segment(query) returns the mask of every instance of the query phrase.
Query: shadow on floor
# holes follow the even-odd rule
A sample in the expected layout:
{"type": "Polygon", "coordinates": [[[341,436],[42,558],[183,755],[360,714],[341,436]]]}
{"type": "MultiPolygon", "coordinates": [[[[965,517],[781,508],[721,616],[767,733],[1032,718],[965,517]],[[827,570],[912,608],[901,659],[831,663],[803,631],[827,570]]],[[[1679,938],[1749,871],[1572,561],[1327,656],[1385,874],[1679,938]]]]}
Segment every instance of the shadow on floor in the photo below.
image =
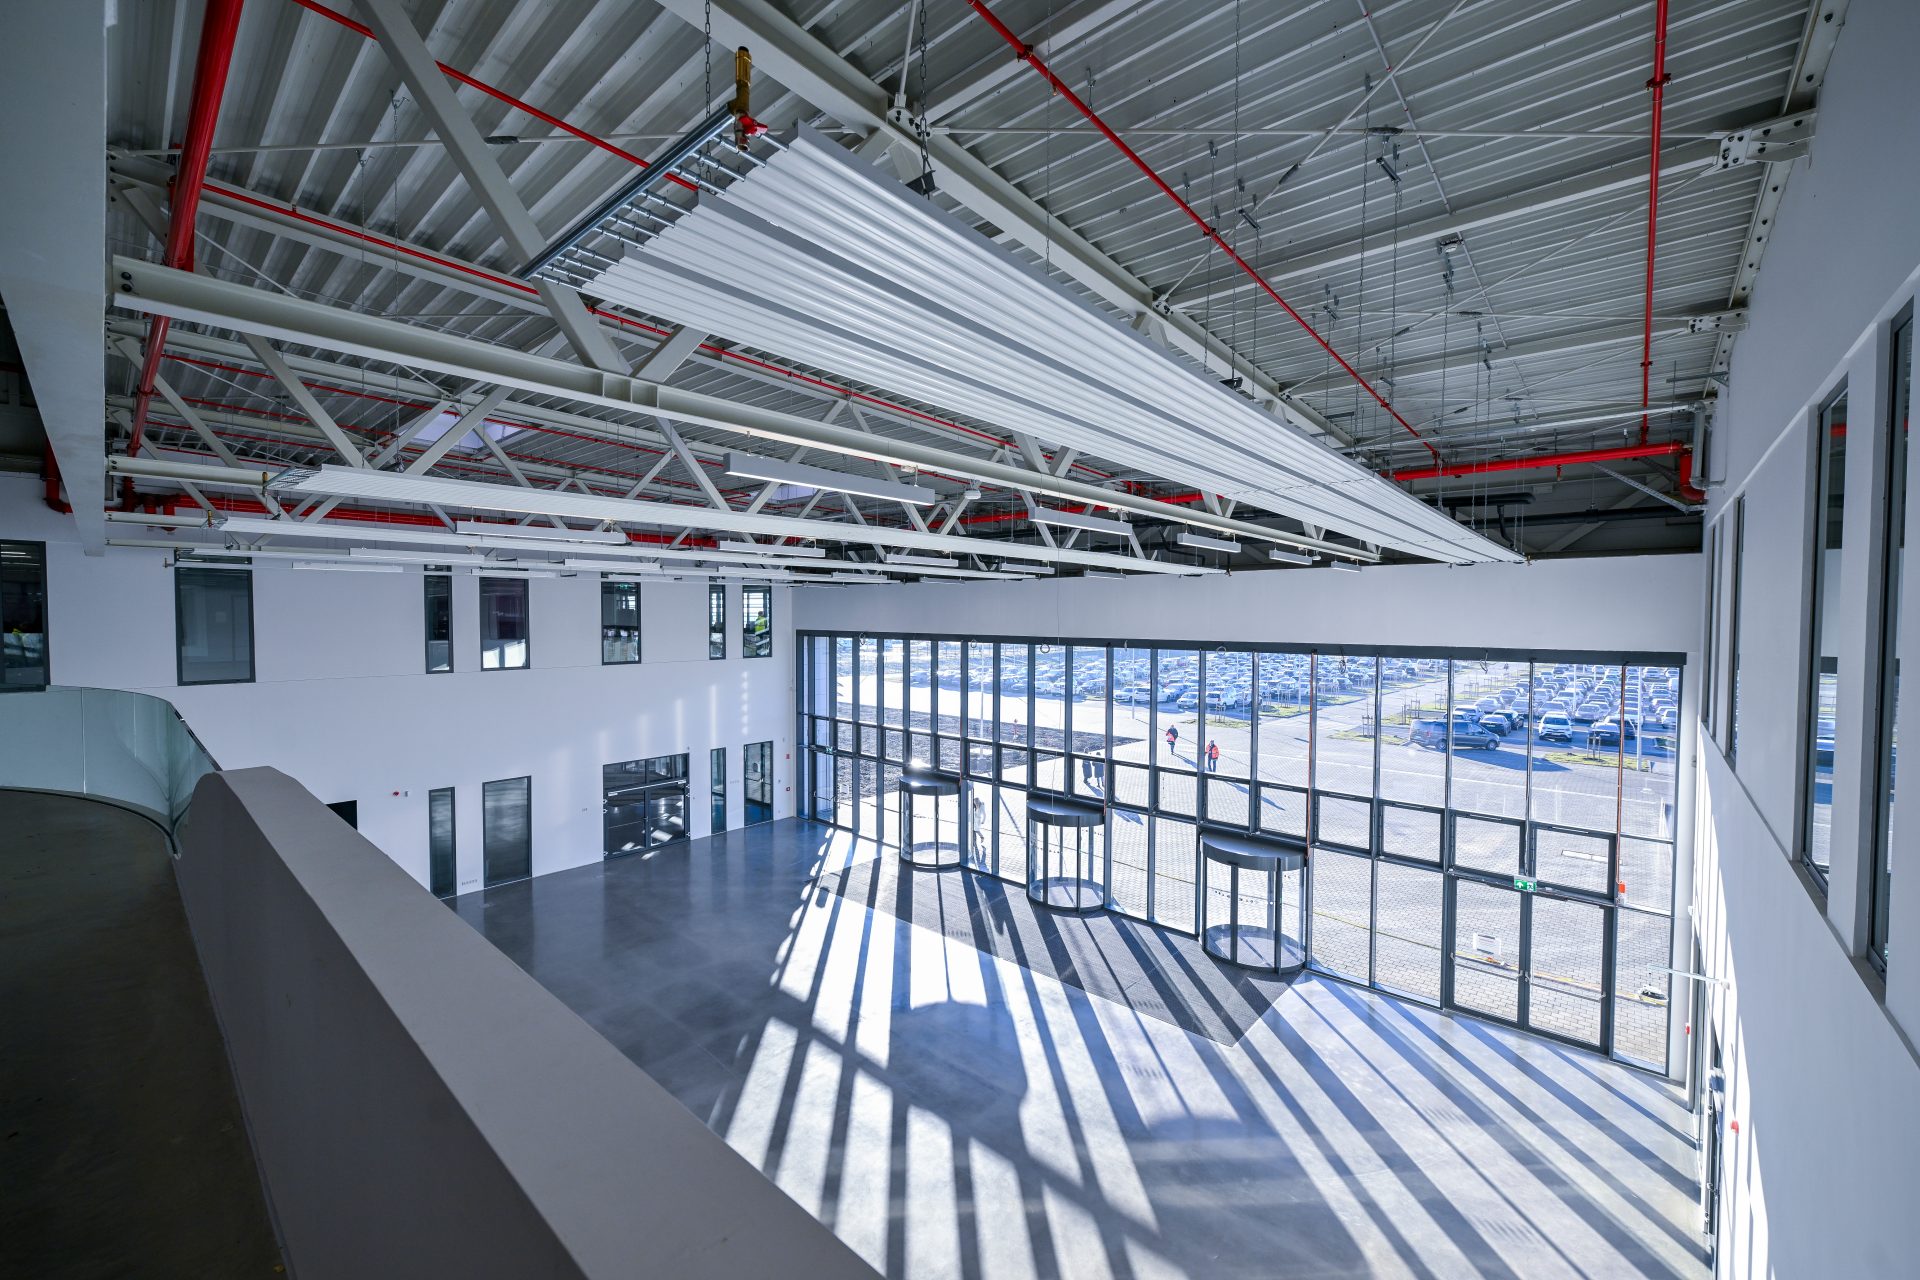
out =
{"type": "Polygon", "coordinates": [[[1234,1044],[1267,1013],[1289,981],[1274,974],[1228,966],[1204,954],[1197,940],[1105,910],[1079,915],[1034,907],[1020,887],[970,870],[907,870],[897,857],[883,855],[819,877],[820,891],[837,894],[944,935],[1218,1043],[1234,1044]]]}
{"type": "Polygon", "coordinates": [[[0,1006],[6,1022],[0,1050],[0,1275],[45,1279],[116,1276],[246,1277],[276,1275],[281,1262],[218,1029],[176,885],[165,838],[150,821],[102,802],[0,790],[0,1006]]]}
{"type": "MultiPolygon", "coordinates": [[[[994,913],[975,877],[939,879],[925,909],[883,909],[886,851],[815,823],[786,821],[463,896],[453,907],[872,1264],[898,1280],[1071,1277],[1536,1277],[1705,1279],[1690,1189],[1684,1106],[1670,1085],[1571,1049],[1312,977],[1292,983],[1233,1044],[1186,1030],[1136,993],[1110,1000],[1060,980],[1059,935],[994,913]],[[827,879],[841,872],[873,893],[832,892],[827,879]],[[996,931],[991,949],[976,945],[975,920],[996,931]]],[[[1129,939],[1129,963],[1197,999],[1217,979],[1190,940],[1148,929],[1129,939]]],[[[1062,950],[1067,966],[1098,964],[1103,949],[1062,950]]]]}

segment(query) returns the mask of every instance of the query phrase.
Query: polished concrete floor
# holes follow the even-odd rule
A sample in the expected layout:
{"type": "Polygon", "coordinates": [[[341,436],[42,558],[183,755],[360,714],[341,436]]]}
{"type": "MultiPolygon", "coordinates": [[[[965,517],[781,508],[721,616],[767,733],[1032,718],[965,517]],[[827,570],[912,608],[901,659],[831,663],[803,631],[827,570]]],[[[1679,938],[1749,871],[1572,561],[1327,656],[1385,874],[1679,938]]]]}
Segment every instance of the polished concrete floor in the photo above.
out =
{"type": "Polygon", "coordinates": [[[180,900],[165,839],[154,824],[125,810],[82,799],[0,790],[0,1276],[47,1280],[121,1276],[238,1277],[280,1275],[280,1258],[213,1011],[180,900]]]}
{"type": "Polygon", "coordinates": [[[1575,1050],[1310,977],[1287,987],[1237,1043],[1223,1043],[1023,965],[1017,947],[982,948],[814,883],[878,853],[822,826],[790,821],[462,897],[454,907],[874,1264],[895,1277],[1548,1277],[1707,1276],[1695,1220],[1685,1105],[1668,1085],[1575,1050]]]}

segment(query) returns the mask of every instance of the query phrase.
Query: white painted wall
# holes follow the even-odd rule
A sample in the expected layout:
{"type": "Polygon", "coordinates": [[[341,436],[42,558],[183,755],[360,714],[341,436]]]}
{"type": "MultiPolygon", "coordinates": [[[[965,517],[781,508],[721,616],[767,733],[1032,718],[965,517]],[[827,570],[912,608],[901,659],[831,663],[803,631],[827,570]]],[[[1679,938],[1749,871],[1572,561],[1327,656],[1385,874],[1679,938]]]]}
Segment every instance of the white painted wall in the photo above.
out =
{"type": "MultiPolygon", "coordinates": [[[[0,536],[48,543],[51,677],[57,685],[135,689],[169,698],[223,767],[270,765],[294,777],[325,802],[356,800],[360,831],[424,884],[427,878],[427,791],[456,788],[457,887],[462,892],[481,885],[481,783],[531,775],[534,819],[533,869],[539,874],[596,861],[602,856],[600,768],[605,763],[683,752],[690,754],[690,831],[705,836],[709,825],[708,749],[728,748],[730,826],[742,821],[742,745],[774,740],[776,818],[792,815],[792,611],[789,591],[775,589],[775,649],[771,659],[741,659],[739,587],[729,587],[728,659],[707,659],[706,586],[702,582],[642,584],[643,663],[605,668],[600,662],[598,578],[533,579],[529,670],[478,671],[478,581],[473,575],[454,576],[455,673],[424,675],[423,587],[420,574],[317,573],[263,560],[254,570],[256,682],[248,685],[176,686],[173,583],[164,551],[109,549],[103,557],[82,555],[71,519],[46,509],[31,477],[0,477],[0,536]]],[[[139,526],[118,525],[114,536],[153,537],[139,526]]]]}
{"type": "MultiPolygon", "coordinates": [[[[1920,1217],[1912,1213],[1920,1163],[1920,886],[1911,873],[1895,877],[1890,967],[1884,985],[1864,961],[1866,848],[1877,794],[1872,765],[1878,710],[1870,673],[1879,659],[1870,548],[1882,522],[1887,320],[1912,297],[1920,272],[1920,103],[1912,78],[1920,59],[1920,7],[1907,0],[1853,0],[1821,93],[1813,155],[1795,165],[1774,225],[1714,435],[1712,515],[1727,547],[1734,501],[1746,500],[1738,753],[1727,759],[1723,683],[1719,743],[1700,737],[1697,921],[1708,972],[1731,982],[1713,986],[1709,1017],[1726,1054],[1728,1115],[1721,1243],[1721,1276],[1911,1276],[1920,1255],[1920,1217]],[[1841,661],[1840,732],[1835,755],[1832,889],[1824,899],[1797,868],[1810,580],[1812,457],[1817,406],[1844,377],[1849,386],[1847,550],[1824,619],[1823,648],[1841,661]]],[[[1911,608],[1920,574],[1907,574],[1902,664],[1920,660],[1920,622],[1911,608]]],[[[1896,830],[1895,867],[1920,857],[1912,822],[1896,830]]]]}
{"type": "Polygon", "coordinates": [[[1021,582],[799,590],[794,595],[798,628],[1115,639],[1277,642],[1336,645],[1689,652],[1697,648],[1702,557],[1680,555],[1567,559],[1531,565],[1388,565],[1350,574],[1325,568],[1277,570],[1199,577],[1072,578],[1021,582]]]}

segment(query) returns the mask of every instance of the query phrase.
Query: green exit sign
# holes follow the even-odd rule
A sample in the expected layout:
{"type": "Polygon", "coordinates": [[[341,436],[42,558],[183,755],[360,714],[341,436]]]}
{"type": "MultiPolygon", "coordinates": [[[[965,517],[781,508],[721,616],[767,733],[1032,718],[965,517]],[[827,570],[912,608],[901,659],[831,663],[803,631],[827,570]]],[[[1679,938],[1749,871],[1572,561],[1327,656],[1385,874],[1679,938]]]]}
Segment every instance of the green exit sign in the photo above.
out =
{"type": "Polygon", "coordinates": [[[1538,886],[1536,879],[1520,877],[1514,877],[1513,884],[1515,889],[1524,892],[1535,892],[1538,886]]]}

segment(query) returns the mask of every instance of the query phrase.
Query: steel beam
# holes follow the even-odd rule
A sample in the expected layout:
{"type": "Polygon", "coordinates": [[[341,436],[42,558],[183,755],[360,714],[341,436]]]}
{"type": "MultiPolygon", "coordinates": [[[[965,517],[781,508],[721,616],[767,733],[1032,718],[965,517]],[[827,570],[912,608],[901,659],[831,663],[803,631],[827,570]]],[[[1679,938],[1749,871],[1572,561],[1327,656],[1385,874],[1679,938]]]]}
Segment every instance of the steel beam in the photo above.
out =
{"type": "Polygon", "coordinates": [[[493,387],[486,392],[478,402],[466,408],[456,423],[451,426],[404,469],[406,474],[425,474],[471,432],[477,432],[482,438],[486,438],[486,420],[501,404],[505,403],[510,393],[506,387],[493,387]]]}
{"type": "MultiPolygon", "coordinates": [[[[1147,7],[1151,0],[1071,0],[1051,10],[1045,22],[1021,35],[1043,59],[1115,22],[1124,20],[1132,11],[1147,7]]],[[[1027,74],[1025,66],[995,49],[993,55],[979,61],[958,76],[941,83],[937,96],[920,107],[927,121],[946,123],[950,117],[1027,74]]]]}
{"type": "MultiPolygon", "coordinates": [[[[545,241],[528,209],[469,116],[398,0],[357,0],[380,45],[444,142],[447,152],[518,261],[529,262],[545,251],[545,241]]],[[[554,320],[585,363],[609,371],[624,371],[626,366],[574,290],[542,280],[532,282],[554,320]]]]}
{"type": "MultiPolygon", "coordinates": [[[[1493,361],[1538,359],[1577,354],[1630,341],[1638,341],[1642,336],[1641,326],[1634,325],[1587,331],[1482,351],[1478,349],[1399,363],[1393,371],[1396,385],[1415,377],[1479,366],[1483,354],[1493,361]]],[[[1295,391],[1316,390],[1323,385],[1343,383],[1339,374],[1319,373],[1292,384],[1295,391]]],[[[1683,336],[1691,331],[1683,325],[1655,328],[1655,339],[1683,336]]]]}
{"type": "MultiPolygon", "coordinates": [[[[1531,187],[1402,226],[1395,235],[1346,240],[1258,266],[1270,283],[1321,275],[1332,269],[1406,246],[1474,231],[1484,227],[1554,209],[1587,204],[1611,195],[1644,187],[1649,179],[1649,167],[1643,159],[1580,174],[1558,182],[1531,187]]],[[[1695,142],[1670,149],[1661,167],[1662,179],[1686,177],[1712,167],[1720,157],[1717,142],[1695,142]]],[[[1211,285],[1212,306],[1257,287],[1241,278],[1223,277],[1211,285]]],[[[1204,284],[1193,285],[1170,301],[1176,309],[1203,303],[1210,293],[1204,284]]]]}
{"type": "Polygon", "coordinates": [[[248,334],[243,336],[254,356],[350,466],[363,468],[367,465],[358,448],[272,346],[258,335],[248,334]]]}
{"type": "Polygon", "coordinates": [[[107,131],[107,29],[100,0],[7,5],[5,41],[0,41],[0,83],[15,123],[7,148],[6,197],[0,200],[0,296],[34,391],[41,422],[65,484],[79,541],[90,555],[104,549],[106,368],[101,300],[92,279],[107,232],[105,178],[99,156],[107,131]]]}
{"type": "Polygon", "coordinates": [[[965,476],[978,481],[1161,518],[1255,540],[1298,546],[1350,558],[1369,558],[1350,547],[1304,539],[1277,530],[1095,486],[785,413],[582,367],[449,334],[174,270],[131,258],[115,257],[109,267],[109,286],[115,304],[133,312],[157,314],[388,363],[395,363],[610,409],[629,416],[662,417],[920,470],[965,476]]]}

